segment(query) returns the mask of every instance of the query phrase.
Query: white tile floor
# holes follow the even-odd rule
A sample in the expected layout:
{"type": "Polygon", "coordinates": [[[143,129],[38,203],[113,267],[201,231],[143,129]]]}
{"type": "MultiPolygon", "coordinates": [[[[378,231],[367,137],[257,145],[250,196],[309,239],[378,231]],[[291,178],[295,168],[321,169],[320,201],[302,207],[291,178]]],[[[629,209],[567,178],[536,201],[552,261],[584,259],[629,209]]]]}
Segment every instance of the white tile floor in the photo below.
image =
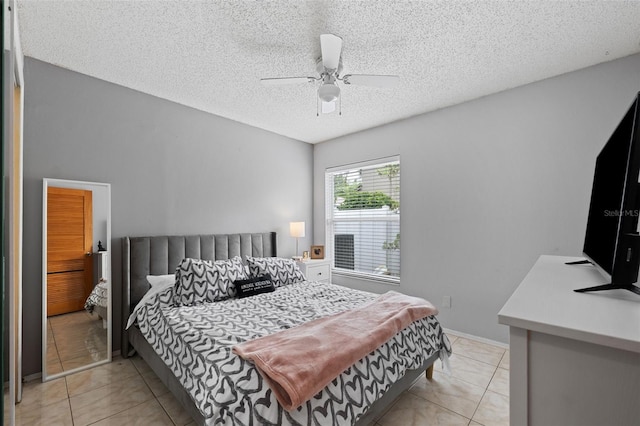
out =
{"type": "MultiPolygon", "coordinates": [[[[16,425],[181,425],[190,425],[194,422],[141,358],[137,356],[129,359],[116,359],[111,363],[45,383],[34,381],[25,384],[23,401],[17,406],[16,425]]],[[[377,420],[376,426],[397,425],[508,425],[508,385],[509,353],[504,348],[449,334],[454,354],[450,359],[453,372],[450,376],[444,373],[440,362],[436,363],[433,380],[429,381],[423,376],[407,391],[402,394],[382,417],[377,420]]]]}
{"type": "Polygon", "coordinates": [[[449,334],[453,349],[453,354],[450,359],[451,375],[444,373],[441,362],[437,361],[433,378],[430,382],[423,376],[407,391],[402,394],[385,414],[377,422],[378,426],[395,425],[409,426],[416,425],[509,425],[509,397],[508,393],[509,351],[500,347],[449,334]]]}
{"type": "Polygon", "coordinates": [[[55,374],[81,366],[102,361],[107,359],[107,331],[103,326],[103,321],[95,314],[91,314],[83,310],[51,317],[47,321],[47,368],[49,376],[55,374]]]}

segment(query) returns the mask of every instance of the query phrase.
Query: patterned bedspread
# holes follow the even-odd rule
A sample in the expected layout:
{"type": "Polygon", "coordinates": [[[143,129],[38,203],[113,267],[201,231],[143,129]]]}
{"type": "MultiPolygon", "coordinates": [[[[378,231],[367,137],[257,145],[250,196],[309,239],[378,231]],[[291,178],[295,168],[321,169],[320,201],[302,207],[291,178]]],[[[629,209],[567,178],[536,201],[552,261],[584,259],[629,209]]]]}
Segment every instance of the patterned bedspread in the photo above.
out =
{"type": "Polygon", "coordinates": [[[94,288],[86,300],[84,307],[89,313],[93,313],[95,306],[107,307],[108,295],[107,282],[99,282],[94,288]]]}
{"type": "Polygon", "coordinates": [[[274,292],[241,299],[233,299],[187,307],[173,307],[172,287],[159,293],[137,312],[137,323],[143,335],[189,393],[208,424],[213,425],[349,425],[355,423],[380,396],[408,370],[420,367],[428,357],[437,352],[442,357],[451,354],[450,344],[437,319],[431,316],[415,322],[398,334],[385,344],[349,368],[313,398],[294,411],[286,412],[277,402],[273,394],[253,365],[231,352],[231,348],[236,344],[298,325],[304,322],[343,311],[373,299],[378,295],[334,285],[305,282],[281,287],[274,292]]]}

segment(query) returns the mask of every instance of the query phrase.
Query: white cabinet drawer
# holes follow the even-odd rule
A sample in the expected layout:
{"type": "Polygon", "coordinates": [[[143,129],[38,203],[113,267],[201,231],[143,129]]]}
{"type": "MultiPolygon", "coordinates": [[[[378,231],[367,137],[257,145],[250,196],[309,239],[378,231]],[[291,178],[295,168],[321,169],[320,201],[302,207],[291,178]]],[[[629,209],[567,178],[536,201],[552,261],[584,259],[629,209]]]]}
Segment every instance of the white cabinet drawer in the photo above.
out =
{"type": "Polygon", "coordinates": [[[329,283],[331,278],[330,264],[329,260],[324,259],[322,260],[308,260],[303,262],[301,261],[297,262],[300,269],[307,279],[307,281],[315,281],[329,283]]]}
{"type": "Polygon", "coordinates": [[[330,271],[328,263],[323,265],[316,265],[307,267],[307,271],[306,276],[308,281],[329,281],[330,275],[330,271]]]}

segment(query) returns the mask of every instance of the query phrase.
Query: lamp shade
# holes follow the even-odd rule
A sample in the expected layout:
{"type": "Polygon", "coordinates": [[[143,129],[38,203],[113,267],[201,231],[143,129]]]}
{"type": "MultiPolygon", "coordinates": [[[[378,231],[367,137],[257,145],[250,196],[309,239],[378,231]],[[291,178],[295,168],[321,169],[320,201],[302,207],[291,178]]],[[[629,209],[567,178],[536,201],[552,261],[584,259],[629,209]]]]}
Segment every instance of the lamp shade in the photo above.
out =
{"type": "Polygon", "coordinates": [[[305,222],[290,222],[290,233],[291,237],[302,238],[300,237],[305,237],[305,222]]]}

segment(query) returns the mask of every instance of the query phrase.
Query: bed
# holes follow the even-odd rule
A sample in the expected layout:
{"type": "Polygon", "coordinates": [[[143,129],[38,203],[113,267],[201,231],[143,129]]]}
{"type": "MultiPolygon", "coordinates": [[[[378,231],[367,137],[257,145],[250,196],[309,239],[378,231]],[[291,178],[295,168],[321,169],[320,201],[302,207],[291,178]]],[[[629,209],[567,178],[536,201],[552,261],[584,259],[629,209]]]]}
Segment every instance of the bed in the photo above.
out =
{"type": "Polygon", "coordinates": [[[101,280],[93,289],[85,301],[84,308],[88,313],[97,315],[103,322],[103,328],[107,329],[107,316],[108,294],[107,282],[105,280],[101,280]]]}
{"type": "Polygon", "coordinates": [[[122,353],[125,357],[137,352],[149,365],[198,424],[371,424],[403,390],[407,389],[425,371],[429,374],[435,361],[450,354],[451,347],[436,318],[432,316],[416,321],[384,345],[348,369],[314,397],[296,410],[286,411],[280,406],[252,364],[230,353],[233,345],[256,334],[263,334],[295,326],[300,321],[334,313],[371,299],[376,295],[339,286],[305,282],[280,287],[276,291],[242,299],[230,299],[210,304],[178,307],[172,306],[173,290],[160,292],[149,298],[147,276],[172,274],[184,258],[211,260],[231,259],[236,256],[265,258],[277,256],[276,233],[135,237],[124,237],[123,242],[123,324],[128,322],[130,314],[147,293],[144,304],[133,316],[137,323],[123,331],[122,353]],[[398,359],[397,353],[405,354],[402,360],[398,359]]]}

